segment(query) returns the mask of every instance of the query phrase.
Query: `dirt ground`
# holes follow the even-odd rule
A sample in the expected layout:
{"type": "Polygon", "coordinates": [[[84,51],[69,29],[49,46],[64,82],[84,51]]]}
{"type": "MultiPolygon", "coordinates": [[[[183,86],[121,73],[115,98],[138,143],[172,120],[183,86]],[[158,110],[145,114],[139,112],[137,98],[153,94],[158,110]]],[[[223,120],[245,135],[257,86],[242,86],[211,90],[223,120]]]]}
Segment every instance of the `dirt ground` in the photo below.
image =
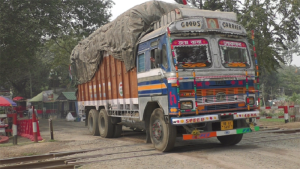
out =
{"type": "Polygon", "coordinates": [[[271,127],[275,128],[288,129],[297,129],[299,128],[300,130],[300,122],[290,122],[286,123],[282,122],[275,122],[259,121],[258,124],[259,126],[264,127],[273,128],[271,127]]]}
{"type": "MultiPolygon", "coordinates": [[[[142,132],[130,132],[127,128],[123,128],[123,134],[121,138],[105,139],[98,136],[91,136],[88,131],[83,122],[67,122],[61,119],[53,120],[54,136],[55,141],[50,141],[49,125],[48,120],[40,119],[40,125],[41,135],[45,141],[34,143],[27,139],[19,137],[17,146],[13,146],[12,143],[0,144],[0,159],[12,157],[34,155],[43,154],[55,151],[66,151],[97,148],[106,148],[104,150],[81,154],[78,156],[98,154],[100,157],[81,161],[88,163],[80,168],[94,169],[103,168],[114,168],[118,169],[123,168],[127,169],[132,168],[190,168],[238,168],[252,168],[299,168],[300,164],[299,158],[300,154],[300,136],[298,133],[292,134],[283,134],[277,135],[273,133],[266,133],[258,132],[245,134],[242,141],[236,146],[225,147],[220,144],[216,138],[188,141],[184,141],[178,136],[174,151],[167,153],[161,153],[153,149],[152,145],[144,143],[145,134],[142,132]],[[114,153],[113,155],[102,155],[114,153]]],[[[294,128],[300,128],[300,122],[296,122],[284,124],[272,124],[261,122],[260,125],[283,128],[287,129],[294,128]]]]}

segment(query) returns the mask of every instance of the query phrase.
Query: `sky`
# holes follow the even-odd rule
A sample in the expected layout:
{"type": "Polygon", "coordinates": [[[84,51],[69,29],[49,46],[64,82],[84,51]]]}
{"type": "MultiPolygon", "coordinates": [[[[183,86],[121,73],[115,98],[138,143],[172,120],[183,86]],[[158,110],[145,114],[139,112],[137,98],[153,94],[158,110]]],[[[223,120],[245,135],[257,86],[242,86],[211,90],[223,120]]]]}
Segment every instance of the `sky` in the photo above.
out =
{"type": "MultiPolygon", "coordinates": [[[[143,3],[148,1],[150,0],[133,0],[129,1],[123,0],[113,0],[115,3],[112,8],[111,11],[112,14],[111,21],[118,17],[120,15],[124,12],[131,8],[135,6],[143,3]]],[[[293,57],[293,60],[292,65],[300,66],[300,56],[295,56],[297,57],[293,57]]],[[[173,0],[159,0],[162,1],[170,3],[175,3],[175,1],[173,0]]]]}

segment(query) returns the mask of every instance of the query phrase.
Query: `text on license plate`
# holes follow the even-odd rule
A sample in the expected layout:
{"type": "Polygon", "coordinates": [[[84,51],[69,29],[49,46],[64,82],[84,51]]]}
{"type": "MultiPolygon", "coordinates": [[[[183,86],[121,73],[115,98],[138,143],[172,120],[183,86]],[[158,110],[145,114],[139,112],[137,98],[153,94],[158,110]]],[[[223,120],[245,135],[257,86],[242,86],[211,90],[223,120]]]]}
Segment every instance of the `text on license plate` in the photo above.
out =
{"type": "Polygon", "coordinates": [[[221,130],[228,130],[233,129],[233,121],[231,120],[229,121],[221,121],[221,130]]]}

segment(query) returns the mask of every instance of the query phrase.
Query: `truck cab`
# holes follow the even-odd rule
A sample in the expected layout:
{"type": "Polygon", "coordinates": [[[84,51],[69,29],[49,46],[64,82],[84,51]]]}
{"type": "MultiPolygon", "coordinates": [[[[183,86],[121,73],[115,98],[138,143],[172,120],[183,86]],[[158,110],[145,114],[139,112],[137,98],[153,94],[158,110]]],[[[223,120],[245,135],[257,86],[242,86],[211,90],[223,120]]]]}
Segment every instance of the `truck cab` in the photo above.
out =
{"type": "Polygon", "coordinates": [[[258,98],[257,85],[255,73],[255,65],[250,53],[250,46],[247,40],[245,29],[240,25],[236,23],[236,15],[233,13],[225,13],[220,16],[220,12],[212,11],[205,11],[194,13],[189,9],[180,9],[163,16],[161,20],[155,23],[156,30],[144,36],[139,42],[137,58],[137,72],[139,105],[140,119],[146,121],[146,129],[149,125],[150,136],[152,143],[159,142],[163,137],[160,131],[163,131],[162,122],[158,122],[159,118],[147,125],[146,112],[158,107],[163,114],[163,118],[170,130],[176,126],[176,133],[183,133],[183,140],[200,139],[214,137],[218,137],[221,143],[231,145],[236,144],[242,139],[242,135],[253,130],[258,130],[258,127],[251,129],[248,128],[259,115],[258,106],[256,102],[258,98]],[[150,106],[147,105],[150,103],[155,106],[150,106]],[[154,101],[157,105],[153,104],[154,101]]]}

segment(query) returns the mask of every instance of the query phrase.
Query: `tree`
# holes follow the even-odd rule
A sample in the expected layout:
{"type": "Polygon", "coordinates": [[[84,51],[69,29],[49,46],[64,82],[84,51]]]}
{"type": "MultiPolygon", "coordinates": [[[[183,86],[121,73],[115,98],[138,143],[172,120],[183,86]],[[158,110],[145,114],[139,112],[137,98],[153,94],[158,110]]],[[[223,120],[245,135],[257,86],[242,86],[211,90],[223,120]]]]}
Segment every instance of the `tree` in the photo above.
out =
{"type": "MultiPolygon", "coordinates": [[[[37,0],[33,1],[29,0],[0,0],[0,70],[0,83],[14,87],[18,94],[25,96],[28,96],[28,84],[30,80],[35,80],[34,74],[41,76],[44,72],[44,68],[48,66],[39,63],[47,64],[41,57],[37,55],[40,49],[44,44],[46,40],[51,39],[58,42],[61,36],[70,34],[71,32],[81,37],[87,36],[100,26],[107,23],[111,15],[109,10],[113,4],[112,0],[75,0],[77,1],[69,0],[50,0],[52,1],[37,0]]],[[[41,88],[38,86],[33,86],[37,84],[32,82],[33,88],[41,88]]]]}
{"type": "Polygon", "coordinates": [[[47,55],[51,55],[48,58],[48,62],[51,68],[52,72],[56,72],[51,74],[51,81],[55,80],[53,79],[59,80],[59,83],[53,87],[65,87],[69,88],[72,87],[71,84],[72,81],[70,81],[68,69],[69,69],[70,61],[70,55],[73,49],[78,43],[78,41],[82,38],[77,36],[74,32],[70,32],[69,35],[61,35],[61,38],[54,40],[50,40],[45,44],[44,49],[48,49],[46,53],[43,54],[47,55]]]}

